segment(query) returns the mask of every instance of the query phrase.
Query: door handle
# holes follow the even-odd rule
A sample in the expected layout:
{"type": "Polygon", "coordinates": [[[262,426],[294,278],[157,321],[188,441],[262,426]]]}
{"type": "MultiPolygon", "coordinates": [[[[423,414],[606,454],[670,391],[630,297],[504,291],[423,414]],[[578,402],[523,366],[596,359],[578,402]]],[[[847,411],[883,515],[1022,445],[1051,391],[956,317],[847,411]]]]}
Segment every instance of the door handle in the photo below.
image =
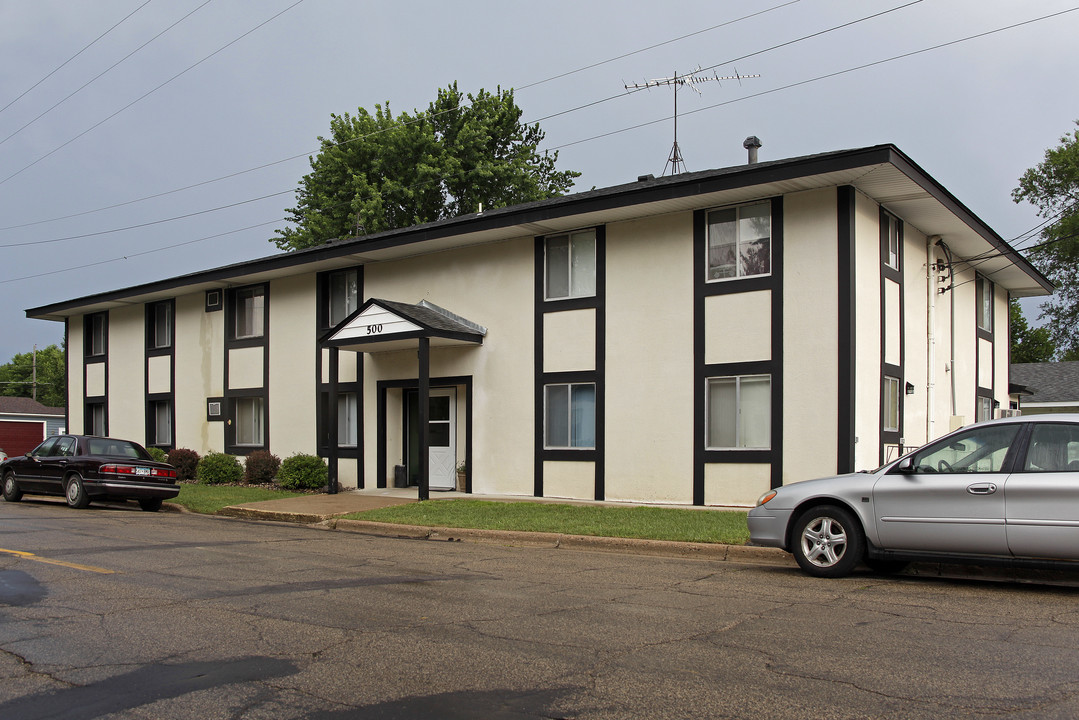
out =
{"type": "Polygon", "coordinates": [[[975,494],[986,495],[995,493],[997,489],[997,485],[993,483],[979,483],[967,487],[968,493],[975,494]]]}

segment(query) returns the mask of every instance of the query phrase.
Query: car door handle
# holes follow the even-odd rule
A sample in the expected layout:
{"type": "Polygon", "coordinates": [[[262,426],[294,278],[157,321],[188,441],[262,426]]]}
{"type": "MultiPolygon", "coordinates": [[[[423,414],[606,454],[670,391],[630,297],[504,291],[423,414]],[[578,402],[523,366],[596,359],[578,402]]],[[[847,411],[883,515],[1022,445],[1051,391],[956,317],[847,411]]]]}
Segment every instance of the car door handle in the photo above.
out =
{"type": "Polygon", "coordinates": [[[997,489],[997,485],[993,483],[979,483],[968,486],[967,489],[968,493],[973,494],[979,494],[986,495],[995,493],[997,489]]]}

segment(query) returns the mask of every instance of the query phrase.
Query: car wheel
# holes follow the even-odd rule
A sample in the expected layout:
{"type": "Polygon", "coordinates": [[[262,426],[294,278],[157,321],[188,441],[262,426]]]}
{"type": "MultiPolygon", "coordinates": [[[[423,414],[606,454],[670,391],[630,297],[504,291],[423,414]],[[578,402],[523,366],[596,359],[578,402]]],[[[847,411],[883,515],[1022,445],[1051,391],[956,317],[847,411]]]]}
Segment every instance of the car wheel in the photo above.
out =
{"type": "Polygon", "coordinates": [[[836,506],[823,505],[813,508],[799,517],[794,526],[792,547],[794,556],[802,569],[811,576],[834,578],[848,575],[863,558],[865,553],[865,542],[860,523],[846,510],[836,506]]]}
{"type": "Polygon", "coordinates": [[[909,564],[909,562],[897,560],[892,560],[876,559],[866,558],[865,563],[874,573],[881,574],[893,574],[903,571],[909,564]]]}
{"type": "Polygon", "coordinates": [[[2,493],[5,500],[9,502],[16,502],[20,500],[23,494],[16,482],[14,473],[10,471],[4,474],[2,493]]]}
{"type": "Polygon", "coordinates": [[[86,493],[82,479],[78,474],[69,476],[65,490],[65,495],[67,503],[70,507],[80,509],[87,507],[90,502],[89,498],[86,493]]]}
{"type": "Polygon", "coordinates": [[[138,502],[141,509],[148,512],[157,512],[162,506],[163,502],[161,498],[146,498],[144,499],[139,499],[138,502]]]}

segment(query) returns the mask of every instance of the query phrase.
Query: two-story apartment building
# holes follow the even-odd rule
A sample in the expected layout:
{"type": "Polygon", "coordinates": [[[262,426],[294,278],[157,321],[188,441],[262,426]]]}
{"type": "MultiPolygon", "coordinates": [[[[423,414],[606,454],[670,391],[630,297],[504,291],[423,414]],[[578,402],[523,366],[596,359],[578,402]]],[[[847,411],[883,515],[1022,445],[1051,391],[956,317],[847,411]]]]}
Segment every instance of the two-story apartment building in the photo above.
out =
{"type": "Polygon", "coordinates": [[[1008,298],[1050,293],[1052,286],[999,236],[896,147],[880,146],[657,178],[385,232],[34,308],[27,316],[65,323],[68,353],[68,428],[144,440],[149,445],[232,452],[317,453],[329,459],[343,488],[392,486],[397,467],[412,481],[428,471],[432,488],[452,487],[454,467],[467,463],[469,492],[699,504],[750,504],[768,488],[812,477],[873,467],[899,452],[1008,405],[1008,298]]]}

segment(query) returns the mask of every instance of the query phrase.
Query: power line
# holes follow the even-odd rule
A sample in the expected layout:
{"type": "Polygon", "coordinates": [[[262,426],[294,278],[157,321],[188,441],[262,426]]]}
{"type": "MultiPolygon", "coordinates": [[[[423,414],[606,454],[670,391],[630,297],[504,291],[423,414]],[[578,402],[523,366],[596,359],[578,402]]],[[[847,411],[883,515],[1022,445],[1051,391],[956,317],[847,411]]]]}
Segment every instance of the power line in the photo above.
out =
{"type": "Polygon", "coordinates": [[[144,43],[134,50],[53,105],[29,121],[0,141],[0,146],[55,109],[107,73],[181,23],[213,0],[206,0],[203,3],[144,43]]]}
{"type": "Polygon", "coordinates": [[[114,25],[96,38],[91,42],[20,94],[6,105],[0,109],[0,114],[6,110],[44,82],[103,38],[151,2],[151,0],[147,0],[140,5],[114,25]]]}
{"type": "Polygon", "coordinates": [[[253,33],[303,2],[305,0],[298,0],[294,3],[226,44],[129,103],[64,143],[38,158],[0,181],[1,186],[28,169],[84,136],[101,125],[115,117],[162,88],[249,35],[253,33]]]}

